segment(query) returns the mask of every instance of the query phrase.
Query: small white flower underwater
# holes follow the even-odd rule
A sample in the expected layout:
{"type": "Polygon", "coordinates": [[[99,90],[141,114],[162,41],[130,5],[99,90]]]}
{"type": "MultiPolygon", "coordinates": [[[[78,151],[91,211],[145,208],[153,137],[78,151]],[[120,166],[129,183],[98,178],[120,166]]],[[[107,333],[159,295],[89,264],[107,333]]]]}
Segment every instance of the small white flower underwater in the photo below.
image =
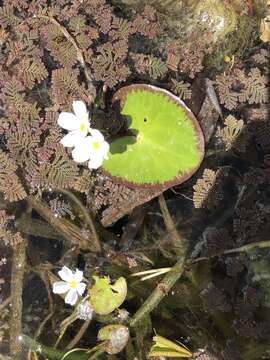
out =
{"type": "Polygon", "coordinates": [[[74,114],[72,113],[64,112],[60,113],[58,120],[58,125],[64,129],[70,131],[61,140],[61,144],[66,147],[74,147],[72,154],[74,161],[81,163],[89,160],[88,165],[89,169],[98,169],[102,164],[104,159],[108,159],[109,145],[105,140],[102,134],[99,130],[90,128],[89,115],[85,103],[81,101],[74,101],[73,106],[74,114]]]}
{"type": "Polygon", "coordinates": [[[58,273],[59,277],[64,281],[60,281],[53,283],[53,293],[58,294],[66,294],[65,299],[65,303],[72,305],[75,305],[78,299],[79,295],[82,296],[85,290],[86,286],[86,284],[82,282],[83,278],[83,272],[77,269],[73,273],[68,267],[64,266],[58,273]]]}

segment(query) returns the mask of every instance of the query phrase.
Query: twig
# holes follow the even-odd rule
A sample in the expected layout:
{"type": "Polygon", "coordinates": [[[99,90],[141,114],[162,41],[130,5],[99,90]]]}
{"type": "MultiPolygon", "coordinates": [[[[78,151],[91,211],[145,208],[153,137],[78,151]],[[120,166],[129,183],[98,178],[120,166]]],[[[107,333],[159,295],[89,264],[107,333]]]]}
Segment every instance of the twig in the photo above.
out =
{"type": "Polygon", "coordinates": [[[100,245],[99,237],[94,224],[93,220],[89,214],[89,213],[85,207],[77,197],[70,191],[62,189],[56,189],[56,191],[60,192],[68,196],[71,200],[77,204],[81,211],[85,219],[87,224],[89,225],[91,232],[93,236],[93,242],[97,252],[101,252],[102,250],[101,243],[100,245]]]}
{"type": "Polygon", "coordinates": [[[26,258],[26,252],[27,240],[23,238],[23,241],[14,248],[12,265],[11,284],[11,292],[12,300],[11,302],[12,308],[10,320],[10,352],[12,359],[17,360],[21,360],[21,355],[22,345],[20,341],[19,341],[22,329],[22,325],[21,321],[22,315],[22,299],[23,281],[24,273],[26,258]]]}
{"type": "Polygon", "coordinates": [[[89,319],[84,322],[80,329],[77,333],[75,337],[70,341],[66,348],[68,350],[74,348],[75,346],[80,340],[83,336],[87,329],[91,321],[91,319],[89,319]]]}
{"type": "Polygon", "coordinates": [[[181,236],[181,235],[177,230],[169,212],[166,202],[162,193],[158,198],[160,207],[167,230],[171,237],[172,241],[173,244],[175,248],[175,252],[178,256],[182,256],[185,252],[185,249],[184,240],[181,236]]]}
{"type": "Polygon", "coordinates": [[[59,29],[69,42],[73,45],[76,50],[77,54],[77,60],[79,61],[84,73],[87,83],[89,92],[92,94],[91,102],[93,103],[95,100],[96,94],[96,90],[92,82],[92,78],[88,72],[84,57],[83,52],[79,47],[75,39],[69,33],[65,27],[60,24],[57,20],[50,16],[48,16],[39,14],[34,17],[36,17],[46,19],[58,27],[59,29]]]}

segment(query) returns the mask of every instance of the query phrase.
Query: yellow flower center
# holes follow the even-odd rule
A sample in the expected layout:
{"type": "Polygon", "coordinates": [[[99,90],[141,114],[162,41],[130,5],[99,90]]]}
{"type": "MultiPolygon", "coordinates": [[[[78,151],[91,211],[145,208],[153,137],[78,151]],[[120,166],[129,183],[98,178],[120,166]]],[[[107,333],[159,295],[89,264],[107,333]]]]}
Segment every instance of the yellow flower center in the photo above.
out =
{"type": "Polygon", "coordinates": [[[82,123],[81,123],[79,128],[81,132],[85,132],[87,129],[87,128],[86,124],[82,123]]]}
{"type": "Polygon", "coordinates": [[[69,284],[70,288],[75,289],[76,289],[78,284],[76,280],[73,280],[69,282],[69,284]]]}
{"type": "Polygon", "coordinates": [[[101,144],[98,142],[93,142],[93,149],[98,151],[100,148],[101,144]]]}

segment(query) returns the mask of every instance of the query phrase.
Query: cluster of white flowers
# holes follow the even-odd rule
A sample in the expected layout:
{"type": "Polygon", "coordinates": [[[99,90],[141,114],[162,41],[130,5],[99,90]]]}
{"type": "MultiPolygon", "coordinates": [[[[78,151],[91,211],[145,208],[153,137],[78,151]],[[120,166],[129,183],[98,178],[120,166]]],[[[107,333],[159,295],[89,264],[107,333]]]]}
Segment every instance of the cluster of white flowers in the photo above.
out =
{"type": "Polygon", "coordinates": [[[74,148],[72,152],[73,160],[79,163],[82,163],[89,160],[88,165],[89,169],[98,169],[102,164],[104,159],[108,159],[109,144],[104,139],[102,134],[99,130],[90,128],[89,115],[85,103],[81,101],[74,101],[73,106],[74,114],[72,113],[64,112],[60,113],[58,120],[58,125],[64,129],[70,131],[61,140],[62,146],[74,148]]]}

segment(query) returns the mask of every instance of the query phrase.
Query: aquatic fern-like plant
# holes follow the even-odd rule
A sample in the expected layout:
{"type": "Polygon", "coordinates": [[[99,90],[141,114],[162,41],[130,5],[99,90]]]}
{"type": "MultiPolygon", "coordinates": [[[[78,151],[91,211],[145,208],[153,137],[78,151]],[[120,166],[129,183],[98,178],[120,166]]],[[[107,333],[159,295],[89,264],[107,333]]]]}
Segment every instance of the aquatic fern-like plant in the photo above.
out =
{"type": "Polygon", "coordinates": [[[130,135],[119,138],[112,142],[110,149],[109,159],[104,162],[104,170],[119,181],[134,187],[157,187],[164,188],[184,182],[197,170],[203,158],[204,152],[204,139],[200,126],[192,113],[180,99],[167,91],[150,85],[132,85],[120,89],[114,96],[114,102],[120,102],[121,114],[126,116],[129,123],[130,135]]]}

